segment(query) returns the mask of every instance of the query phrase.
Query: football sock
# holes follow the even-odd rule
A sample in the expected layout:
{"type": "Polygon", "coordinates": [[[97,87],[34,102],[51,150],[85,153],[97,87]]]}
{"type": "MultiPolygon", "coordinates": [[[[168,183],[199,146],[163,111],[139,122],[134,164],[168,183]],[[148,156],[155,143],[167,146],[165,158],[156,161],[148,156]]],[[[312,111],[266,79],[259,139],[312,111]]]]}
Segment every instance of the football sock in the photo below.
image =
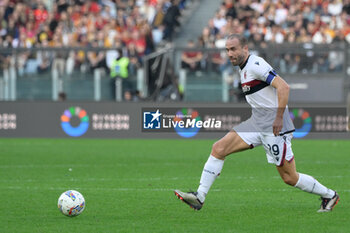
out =
{"type": "Polygon", "coordinates": [[[302,190],[310,193],[317,194],[324,198],[331,198],[333,197],[335,193],[333,190],[329,189],[323,185],[321,184],[313,177],[305,174],[299,173],[299,179],[296,185],[294,186],[302,190]]]}
{"type": "Polygon", "coordinates": [[[211,155],[210,155],[204,167],[201,177],[199,186],[197,191],[198,193],[197,197],[198,197],[201,202],[203,203],[208,192],[210,188],[215,180],[217,176],[219,176],[223,166],[224,162],[224,160],[222,160],[218,159],[211,155]]]}

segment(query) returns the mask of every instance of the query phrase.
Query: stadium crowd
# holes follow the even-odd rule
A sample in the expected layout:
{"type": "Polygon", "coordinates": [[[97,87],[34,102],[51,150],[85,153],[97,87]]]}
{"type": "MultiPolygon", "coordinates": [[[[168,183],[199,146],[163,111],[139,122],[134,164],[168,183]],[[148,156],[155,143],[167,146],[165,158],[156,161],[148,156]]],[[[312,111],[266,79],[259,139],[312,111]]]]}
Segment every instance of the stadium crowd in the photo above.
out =
{"type": "MultiPolygon", "coordinates": [[[[174,29],[179,25],[180,10],[185,7],[186,0],[86,0],[58,0],[54,1],[44,0],[27,1],[23,0],[2,0],[0,4],[0,47],[7,48],[49,48],[78,47],[93,48],[97,47],[114,48],[121,48],[124,56],[129,57],[130,61],[131,73],[135,72],[136,68],[140,65],[142,56],[151,53],[162,40],[172,41],[174,29]]],[[[19,74],[27,73],[44,72],[52,66],[71,75],[74,69],[86,68],[85,63],[90,70],[99,67],[107,68],[118,53],[93,50],[89,52],[81,51],[71,51],[63,50],[54,52],[21,53],[17,61],[19,74]]],[[[1,62],[3,66],[8,66],[11,56],[2,53],[1,62]]]]}
{"type": "Polygon", "coordinates": [[[212,41],[217,41],[225,38],[228,34],[235,33],[244,34],[249,40],[252,43],[261,45],[267,43],[307,43],[311,42],[317,44],[328,43],[345,40],[350,43],[350,1],[332,0],[298,0],[292,1],[288,0],[276,1],[242,0],[238,1],[232,0],[225,0],[213,18],[209,19],[208,26],[204,28],[200,39],[204,45],[208,45],[212,41]]]}
{"type": "MultiPolygon", "coordinates": [[[[289,44],[300,43],[327,44],[345,41],[350,44],[350,0],[285,0],[280,1],[262,0],[225,0],[215,14],[204,28],[196,44],[201,47],[208,48],[216,47],[219,48],[224,48],[226,36],[232,33],[244,34],[248,40],[251,47],[265,48],[270,44],[280,44],[285,43],[289,44]]],[[[282,54],[282,57],[276,57],[273,64],[280,69],[283,73],[309,72],[310,73],[339,71],[342,69],[344,58],[342,53],[333,52],[329,54],[319,54],[314,57],[314,61],[310,63],[310,57],[304,57],[299,54],[282,54]],[[303,66],[306,58],[307,67],[303,66]]],[[[217,65],[221,71],[228,67],[227,60],[218,54],[214,54],[211,59],[211,62],[217,65]]],[[[188,67],[185,63],[182,67],[188,67]]],[[[196,57],[193,53],[191,56],[196,57]]]]}
{"type": "MultiPolygon", "coordinates": [[[[130,58],[131,75],[135,73],[136,68],[140,66],[142,56],[151,53],[162,40],[172,41],[174,29],[179,25],[178,20],[181,10],[186,6],[186,0],[86,0],[58,0],[54,1],[44,0],[29,1],[23,0],[3,0],[0,4],[0,46],[7,48],[33,48],[88,47],[123,48],[123,55],[130,58]]],[[[224,0],[214,17],[210,19],[195,45],[210,48],[214,47],[223,48],[226,35],[233,33],[245,34],[251,45],[257,45],[263,48],[270,43],[303,43],[326,44],[342,41],[350,42],[350,0],[298,0],[294,1],[288,0],[279,1],[261,0],[224,0]]],[[[23,53],[18,60],[19,73],[43,72],[53,65],[65,70],[67,74],[71,74],[76,67],[81,68],[88,60],[88,67],[92,69],[98,67],[108,67],[117,53],[111,53],[92,51],[87,54],[83,51],[69,52],[60,51],[55,54],[42,52],[35,55],[28,53],[23,53]],[[58,61],[54,61],[54,56],[58,61]]],[[[298,54],[285,54],[279,61],[278,67],[284,71],[293,73],[298,71],[301,58],[298,54]]],[[[341,70],[341,62],[332,62],[326,55],[316,60],[311,70],[317,71],[336,70],[341,70]]],[[[220,66],[227,61],[217,54],[212,57],[212,63],[220,66]]],[[[1,62],[5,67],[9,62],[9,56],[1,56],[1,62]]],[[[186,64],[185,67],[199,67],[186,64]]],[[[197,57],[193,52],[190,56],[197,57]]],[[[340,54],[330,54],[334,57],[340,54]]]]}
{"type": "MultiPolygon", "coordinates": [[[[142,66],[142,57],[152,52],[165,41],[172,41],[175,29],[179,24],[181,12],[191,0],[37,0],[1,0],[0,5],[0,48],[56,48],[54,51],[47,50],[16,52],[15,63],[19,75],[45,73],[53,69],[64,75],[73,76],[74,71],[87,72],[101,67],[109,74],[113,74],[113,62],[118,57],[127,57],[129,61],[128,68],[130,76],[135,76],[138,67],[142,66]],[[82,50],[66,50],[59,48],[82,47],[82,50]],[[97,50],[101,47],[114,50],[97,50]]],[[[208,22],[198,40],[188,41],[188,48],[224,48],[226,36],[232,33],[244,34],[248,40],[250,45],[265,48],[272,44],[287,44],[302,43],[329,44],[335,42],[350,42],[350,0],[248,0],[224,0],[215,14],[208,22]]],[[[329,53],[300,54],[291,52],[287,54],[279,54],[271,60],[272,65],[281,73],[298,73],[338,72],[344,69],[344,52],[333,51],[329,53]]],[[[219,72],[228,70],[232,71],[232,67],[224,52],[215,52],[209,55],[199,52],[189,51],[182,54],[182,67],[195,71],[208,68],[208,64],[219,72]]],[[[14,56],[9,52],[0,52],[0,67],[5,68],[14,63],[14,56]]]]}

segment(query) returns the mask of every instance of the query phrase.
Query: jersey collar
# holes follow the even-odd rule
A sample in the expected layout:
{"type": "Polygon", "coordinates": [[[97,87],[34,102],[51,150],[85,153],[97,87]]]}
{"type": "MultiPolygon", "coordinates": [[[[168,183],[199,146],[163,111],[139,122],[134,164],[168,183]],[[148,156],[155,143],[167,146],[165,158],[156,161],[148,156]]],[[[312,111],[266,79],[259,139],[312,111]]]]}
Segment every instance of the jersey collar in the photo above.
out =
{"type": "Polygon", "coordinates": [[[249,59],[250,55],[251,54],[249,54],[246,60],[243,64],[239,66],[241,70],[243,70],[247,63],[249,59]]]}

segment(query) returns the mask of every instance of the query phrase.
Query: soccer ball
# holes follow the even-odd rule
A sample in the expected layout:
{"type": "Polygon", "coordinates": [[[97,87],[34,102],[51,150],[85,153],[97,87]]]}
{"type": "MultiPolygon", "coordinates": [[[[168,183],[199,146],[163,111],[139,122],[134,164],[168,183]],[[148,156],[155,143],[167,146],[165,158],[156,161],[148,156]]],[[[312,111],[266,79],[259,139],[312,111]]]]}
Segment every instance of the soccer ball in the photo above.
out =
{"type": "Polygon", "coordinates": [[[62,214],[73,217],[78,215],[82,213],[85,207],[85,200],[81,193],[77,191],[73,190],[69,190],[61,194],[58,200],[58,207],[62,214]]]}

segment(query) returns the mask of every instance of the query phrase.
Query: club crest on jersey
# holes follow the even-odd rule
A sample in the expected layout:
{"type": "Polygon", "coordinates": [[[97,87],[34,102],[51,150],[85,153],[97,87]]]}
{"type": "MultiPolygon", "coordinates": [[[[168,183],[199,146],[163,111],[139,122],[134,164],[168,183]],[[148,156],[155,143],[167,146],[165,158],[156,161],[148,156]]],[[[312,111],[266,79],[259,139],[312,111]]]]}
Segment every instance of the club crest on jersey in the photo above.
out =
{"type": "Polygon", "coordinates": [[[242,88],[242,90],[244,93],[250,91],[250,86],[246,85],[243,85],[242,88]]]}
{"type": "Polygon", "coordinates": [[[244,79],[248,78],[247,77],[247,71],[245,71],[244,74],[244,79]]]}

